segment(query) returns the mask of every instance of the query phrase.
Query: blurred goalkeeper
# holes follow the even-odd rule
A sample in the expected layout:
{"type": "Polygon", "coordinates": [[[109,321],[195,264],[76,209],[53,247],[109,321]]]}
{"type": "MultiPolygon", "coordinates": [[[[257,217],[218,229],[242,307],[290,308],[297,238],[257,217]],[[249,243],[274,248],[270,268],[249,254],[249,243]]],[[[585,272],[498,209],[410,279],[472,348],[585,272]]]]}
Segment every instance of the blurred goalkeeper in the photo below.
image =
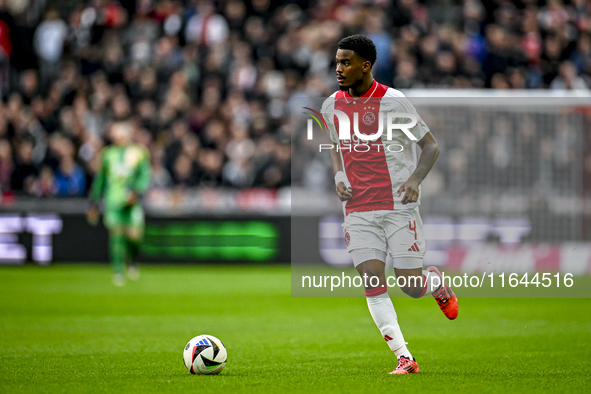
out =
{"type": "Polygon", "coordinates": [[[150,163],[148,150],[133,142],[133,133],[132,126],[126,122],[118,122],[111,127],[110,136],[113,145],[106,147],[100,154],[100,165],[93,182],[90,195],[91,203],[87,212],[87,218],[90,224],[97,225],[99,216],[98,205],[100,198],[104,196],[104,223],[109,232],[109,243],[110,257],[114,273],[113,281],[116,286],[121,286],[125,284],[125,269],[127,265],[127,275],[130,280],[137,280],[139,276],[139,271],[136,260],[144,230],[144,213],[140,202],[142,194],[147,190],[150,180],[150,163]]]}

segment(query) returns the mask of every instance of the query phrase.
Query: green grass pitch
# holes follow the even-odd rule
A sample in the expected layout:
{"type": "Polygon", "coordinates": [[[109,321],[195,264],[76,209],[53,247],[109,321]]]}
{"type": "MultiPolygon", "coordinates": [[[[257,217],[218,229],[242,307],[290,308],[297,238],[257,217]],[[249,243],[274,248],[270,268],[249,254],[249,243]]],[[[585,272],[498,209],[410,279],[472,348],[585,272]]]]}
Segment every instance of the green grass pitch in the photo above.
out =
{"type": "Polygon", "coordinates": [[[492,392],[591,392],[591,299],[461,299],[459,319],[448,322],[432,299],[394,299],[399,319],[409,347],[421,367],[421,374],[401,376],[387,375],[395,367],[395,359],[373,323],[363,299],[291,299],[290,294],[290,266],[144,266],[140,281],[118,289],[111,285],[108,266],[58,264],[48,267],[0,267],[0,393],[41,392],[61,393],[106,392],[137,393],[222,392],[492,392]],[[182,352],[187,340],[203,332],[219,337],[228,348],[229,358],[225,370],[218,376],[191,375],[182,364],[182,352]]]}

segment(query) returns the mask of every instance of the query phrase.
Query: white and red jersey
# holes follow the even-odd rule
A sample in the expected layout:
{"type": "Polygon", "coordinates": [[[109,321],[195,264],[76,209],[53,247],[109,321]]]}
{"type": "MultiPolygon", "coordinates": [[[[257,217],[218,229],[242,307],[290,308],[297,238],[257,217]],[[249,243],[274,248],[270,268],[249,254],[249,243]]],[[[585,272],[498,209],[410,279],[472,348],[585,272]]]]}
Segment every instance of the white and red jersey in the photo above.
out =
{"type": "Polygon", "coordinates": [[[415,108],[401,92],[374,81],[370,89],[361,97],[355,98],[350,96],[347,91],[338,91],[325,101],[322,108],[322,113],[328,127],[328,131],[332,141],[339,146],[345,173],[352,187],[353,197],[345,203],[344,209],[346,215],[352,212],[403,209],[414,209],[420,202],[420,189],[417,203],[401,204],[404,193],[400,197],[396,196],[397,190],[415,170],[418,160],[416,143],[422,139],[430,130],[417,113],[415,108]],[[411,113],[417,117],[417,124],[408,130],[417,138],[417,142],[412,140],[400,130],[394,130],[391,140],[388,140],[385,127],[380,138],[368,141],[361,140],[353,133],[354,113],[358,114],[358,129],[360,134],[370,135],[377,133],[379,124],[378,116],[385,120],[388,112],[401,113],[411,113]],[[347,114],[350,120],[352,140],[339,140],[339,128],[337,116],[327,113],[326,110],[339,110],[347,114]]]}

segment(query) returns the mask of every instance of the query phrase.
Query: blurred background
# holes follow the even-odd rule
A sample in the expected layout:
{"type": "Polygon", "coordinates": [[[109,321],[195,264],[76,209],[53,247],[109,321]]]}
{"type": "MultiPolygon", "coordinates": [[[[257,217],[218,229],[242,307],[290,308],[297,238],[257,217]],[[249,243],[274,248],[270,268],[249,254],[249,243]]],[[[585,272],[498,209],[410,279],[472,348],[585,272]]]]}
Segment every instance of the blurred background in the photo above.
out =
{"type": "Polygon", "coordinates": [[[431,263],[476,271],[484,262],[484,255],[521,262],[523,268],[569,269],[582,273],[591,271],[591,249],[584,243],[591,235],[591,22],[591,4],[585,0],[485,0],[243,1],[99,0],[87,2],[68,0],[0,0],[0,210],[0,262],[13,264],[31,260],[44,265],[52,261],[107,261],[106,232],[85,223],[86,198],[97,164],[97,153],[109,142],[106,132],[113,121],[132,118],[136,141],[150,149],[153,179],[144,201],[149,220],[141,257],[145,261],[299,261],[350,265],[345,251],[329,155],[317,154],[317,146],[308,144],[290,120],[292,98],[327,96],[337,90],[333,60],[337,42],[346,35],[363,33],[375,41],[379,57],[372,71],[377,81],[406,92],[442,146],[439,161],[423,186],[422,210],[431,263]]]}

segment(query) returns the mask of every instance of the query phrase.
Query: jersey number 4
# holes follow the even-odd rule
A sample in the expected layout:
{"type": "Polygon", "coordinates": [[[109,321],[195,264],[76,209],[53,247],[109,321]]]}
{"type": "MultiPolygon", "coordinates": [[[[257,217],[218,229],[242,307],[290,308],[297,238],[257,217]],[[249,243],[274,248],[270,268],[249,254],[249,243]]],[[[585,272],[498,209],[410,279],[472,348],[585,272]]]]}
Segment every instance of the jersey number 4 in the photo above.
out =
{"type": "Polygon", "coordinates": [[[415,221],[409,221],[409,229],[414,232],[415,238],[415,240],[417,240],[416,223],[415,221]]]}

